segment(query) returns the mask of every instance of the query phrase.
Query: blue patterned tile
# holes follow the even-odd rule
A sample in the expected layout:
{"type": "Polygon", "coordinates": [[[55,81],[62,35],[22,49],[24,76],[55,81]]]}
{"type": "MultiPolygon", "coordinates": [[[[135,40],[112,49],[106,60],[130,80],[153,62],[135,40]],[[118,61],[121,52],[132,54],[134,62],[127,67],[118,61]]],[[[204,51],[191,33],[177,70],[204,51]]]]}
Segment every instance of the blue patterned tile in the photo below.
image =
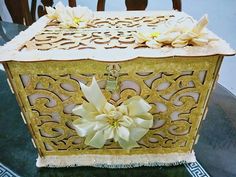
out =
{"type": "Polygon", "coordinates": [[[0,177],[20,177],[17,175],[5,166],[1,163],[0,164],[0,177]]]}
{"type": "Polygon", "coordinates": [[[210,176],[203,168],[198,162],[193,162],[195,163],[191,163],[185,164],[185,166],[188,171],[192,176],[193,177],[210,177],[210,176]]]}

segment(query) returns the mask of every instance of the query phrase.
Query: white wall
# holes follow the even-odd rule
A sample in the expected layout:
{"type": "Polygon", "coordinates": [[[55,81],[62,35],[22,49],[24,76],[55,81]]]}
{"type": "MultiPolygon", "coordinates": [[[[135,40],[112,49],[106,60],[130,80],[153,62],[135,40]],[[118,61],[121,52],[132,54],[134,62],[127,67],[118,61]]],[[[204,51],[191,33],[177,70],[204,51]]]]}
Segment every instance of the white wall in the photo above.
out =
{"type": "MultiPolygon", "coordinates": [[[[235,9],[236,5],[236,0],[224,0],[226,1],[218,0],[199,0],[195,1],[191,0],[183,0],[183,10],[194,17],[194,18],[199,19],[203,14],[208,13],[209,19],[209,23],[208,28],[215,32],[217,34],[231,44],[231,46],[236,50],[236,35],[235,28],[236,30],[236,25],[235,21],[236,17],[235,9]]],[[[221,84],[229,90],[236,96],[236,82],[234,77],[236,77],[236,57],[226,57],[222,65],[220,72],[219,83],[221,84]]],[[[171,9],[172,4],[170,0],[150,0],[148,5],[147,10],[166,10],[171,9]]],[[[124,0],[107,0],[106,6],[106,10],[125,10],[125,5],[124,0]]],[[[91,10],[96,10],[97,0],[80,0],[76,3],[84,6],[88,6],[91,10]]],[[[11,19],[5,7],[4,8],[3,0],[0,0],[0,14],[5,21],[11,21],[11,19]]],[[[61,0],[65,4],[69,1],[65,0],[61,0]]],[[[54,0],[55,4],[60,0],[54,0]]],[[[31,3],[31,0],[28,2],[31,3]]]]}

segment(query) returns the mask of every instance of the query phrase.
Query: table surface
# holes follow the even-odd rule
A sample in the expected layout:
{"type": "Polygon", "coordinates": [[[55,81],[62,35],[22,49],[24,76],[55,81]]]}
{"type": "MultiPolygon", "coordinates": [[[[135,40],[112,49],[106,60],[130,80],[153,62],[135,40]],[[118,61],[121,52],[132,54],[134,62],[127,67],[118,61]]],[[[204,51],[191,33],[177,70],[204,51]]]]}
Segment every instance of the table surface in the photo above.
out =
{"type": "MultiPolygon", "coordinates": [[[[53,169],[47,168],[39,168],[35,167],[35,160],[38,155],[31,142],[29,133],[20,116],[20,110],[17,104],[15,97],[11,92],[6,81],[6,76],[4,71],[0,71],[0,153],[0,177],[1,175],[1,163],[8,167],[17,174],[21,176],[71,176],[144,176],[148,174],[148,176],[175,177],[188,177],[192,176],[183,165],[172,167],[142,167],[130,169],[107,169],[88,167],[64,168],[53,169]]],[[[236,160],[236,97],[219,84],[217,84],[210,99],[209,106],[209,110],[205,120],[202,124],[200,130],[200,138],[195,148],[196,155],[198,160],[206,171],[212,176],[217,177],[236,177],[236,167],[235,169],[236,160]]],[[[24,26],[5,22],[0,22],[0,45],[2,45],[27,27],[24,26]]]]}

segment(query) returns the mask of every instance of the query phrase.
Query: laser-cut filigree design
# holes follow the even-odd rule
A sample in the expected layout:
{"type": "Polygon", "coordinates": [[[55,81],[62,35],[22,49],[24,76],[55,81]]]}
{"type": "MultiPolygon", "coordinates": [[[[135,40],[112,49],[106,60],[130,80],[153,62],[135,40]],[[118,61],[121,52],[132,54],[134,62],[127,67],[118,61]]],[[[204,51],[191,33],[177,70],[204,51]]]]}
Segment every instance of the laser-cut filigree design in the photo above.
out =
{"type": "Polygon", "coordinates": [[[93,76],[95,76],[101,89],[109,102],[117,106],[121,104],[125,100],[135,95],[139,95],[152,105],[151,113],[154,115],[154,124],[150,131],[139,141],[140,147],[133,149],[128,153],[157,153],[180,152],[187,152],[191,151],[202,116],[207,99],[209,90],[212,86],[218,59],[217,56],[207,60],[206,57],[200,58],[173,59],[169,58],[165,59],[138,59],[119,63],[120,68],[119,75],[119,92],[112,93],[106,90],[106,81],[108,76],[107,67],[110,63],[85,60],[65,62],[52,62],[23,63],[9,62],[8,65],[15,82],[18,86],[21,94],[20,98],[26,111],[26,115],[27,122],[31,125],[36,143],[43,155],[48,154],[70,154],[87,153],[110,154],[115,153],[111,150],[116,150],[116,154],[126,154],[127,152],[120,148],[117,144],[112,141],[108,141],[103,149],[95,149],[84,145],[84,139],[78,136],[70,123],[79,117],[72,114],[71,111],[75,105],[82,103],[85,99],[80,89],[79,82],[87,84],[91,82],[93,76]],[[145,60],[145,67],[142,63],[145,60]],[[166,66],[166,62],[171,63],[166,66]]]}
{"type": "Polygon", "coordinates": [[[164,22],[171,18],[172,17],[174,17],[174,15],[168,15],[164,16],[149,16],[135,17],[117,18],[118,17],[113,18],[99,19],[95,19],[91,22],[91,26],[97,28],[124,28],[143,27],[156,27],[160,22],[164,22]]]}
{"type": "Polygon", "coordinates": [[[22,48],[30,50],[35,49],[39,50],[62,49],[66,50],[73,49],[85,49],[89,48],[93,49],[126,48],[134,48],[139,47],[135,42],[132,33],[136,33],[139,28],[151,28],[155,27],[160,23],[165,22],[169,19],[174,17],[172,14],[167,16],[140,17],[120,18],[113,18],[95,19],[90,23],[88,28],[84,29],[64,29],[57,24],[56,22],[52,22],[47,25],[42,32],[35,36],[32,40],[28,41],[24,44],[22,48]]]}

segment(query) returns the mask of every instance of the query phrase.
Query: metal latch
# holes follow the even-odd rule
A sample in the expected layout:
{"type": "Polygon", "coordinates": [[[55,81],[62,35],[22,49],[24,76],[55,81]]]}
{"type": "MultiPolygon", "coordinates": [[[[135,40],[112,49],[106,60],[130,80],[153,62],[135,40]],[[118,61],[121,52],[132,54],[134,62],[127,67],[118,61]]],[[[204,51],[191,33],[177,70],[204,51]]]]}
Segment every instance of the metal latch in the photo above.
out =
{"type": "Polygon", "coordinates": [[[109,64],[106,68],[108,73],[108,77],[106,83],[106,88],[105,88],[107,91],[116,92],[119,90],[119,78],[120,66],[117,64],[109,64]]]}

